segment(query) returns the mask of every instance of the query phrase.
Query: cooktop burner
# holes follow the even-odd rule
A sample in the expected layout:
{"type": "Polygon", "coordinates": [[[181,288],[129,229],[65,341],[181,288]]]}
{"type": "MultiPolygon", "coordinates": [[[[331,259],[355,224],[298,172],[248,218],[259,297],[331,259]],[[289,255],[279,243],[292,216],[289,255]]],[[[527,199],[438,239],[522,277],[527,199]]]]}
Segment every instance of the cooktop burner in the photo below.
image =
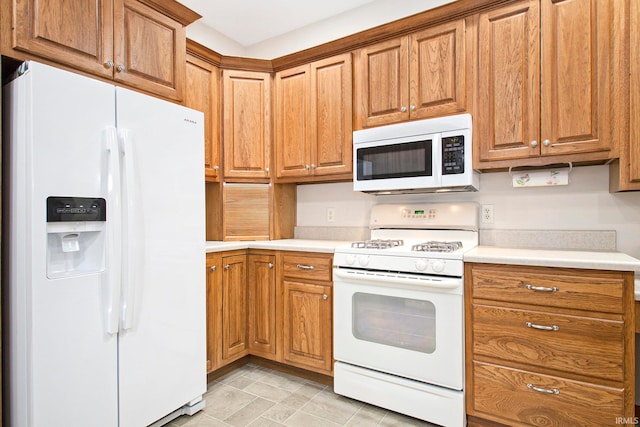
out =
{"type": "Polygon", "coordinates": [[[374,239],[372,240],[360,241],[352,243],[350,247],[355,248],[378,249],[386,249],[401,246],[405,245],[404,244],[403,240],[391,239],[374,239]]]}
{"type": "Polygon", "coordinates": [[[461,241],[430,241],[418,244],[412,246],[411,250],[419,252],[453,252],[457,250],[462,248],[463,246],[461,241]]]}

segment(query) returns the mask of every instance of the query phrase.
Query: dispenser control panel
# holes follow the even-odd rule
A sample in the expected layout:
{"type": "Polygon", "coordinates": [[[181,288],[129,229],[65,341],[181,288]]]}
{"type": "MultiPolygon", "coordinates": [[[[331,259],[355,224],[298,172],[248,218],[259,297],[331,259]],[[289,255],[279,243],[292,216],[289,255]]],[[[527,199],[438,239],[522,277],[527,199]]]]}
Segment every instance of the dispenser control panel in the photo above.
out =
{"type": "Polygon", "coordinates": [[[106,221],[106,202],[104,198],[67,197],[47,197],[47,222],[65,222],[88,221],[106,221]]]}

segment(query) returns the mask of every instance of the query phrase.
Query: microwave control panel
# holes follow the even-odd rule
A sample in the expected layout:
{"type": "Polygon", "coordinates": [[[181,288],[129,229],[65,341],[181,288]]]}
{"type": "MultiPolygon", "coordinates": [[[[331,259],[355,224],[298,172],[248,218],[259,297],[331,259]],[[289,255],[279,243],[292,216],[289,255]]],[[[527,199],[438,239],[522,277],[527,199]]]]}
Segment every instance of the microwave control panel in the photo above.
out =
{"type": "Polygon", "coordinates": [[[442,174],[447,175],[460,174],[464,173],[464,152],[465,148],[464,140],[464,136],[451,136],[442,138],[442,174]]]}

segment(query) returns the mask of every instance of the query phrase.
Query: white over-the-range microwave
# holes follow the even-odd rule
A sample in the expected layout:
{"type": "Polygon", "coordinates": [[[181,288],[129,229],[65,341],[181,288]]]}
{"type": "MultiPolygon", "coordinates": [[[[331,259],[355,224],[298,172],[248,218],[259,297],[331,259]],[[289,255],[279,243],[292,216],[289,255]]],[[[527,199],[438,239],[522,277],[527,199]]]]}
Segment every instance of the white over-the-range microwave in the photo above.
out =
{"type": "Polygon", "coordinates": [[[460,191],[477,191],[479,187],[479,175],[472,167],[472,118],[469,113],[438,118],[419,120],[367,129],[353,132],[354,190],[376,194],[391,194],[460,191]]]}

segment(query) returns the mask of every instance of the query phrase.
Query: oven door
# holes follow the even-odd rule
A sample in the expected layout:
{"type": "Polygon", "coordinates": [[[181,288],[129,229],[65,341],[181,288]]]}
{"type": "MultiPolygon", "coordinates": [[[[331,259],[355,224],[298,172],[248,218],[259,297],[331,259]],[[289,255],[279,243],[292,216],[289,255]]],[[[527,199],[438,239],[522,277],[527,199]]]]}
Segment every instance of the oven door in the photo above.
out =
{"type": "Polygon", "coordinates": [[[449,278],[375,272],[366,272],[341,268],[335,268],[334,273],[334,358],[339,361],[457,390],[463,390],[464,359],[463,354],[463,278],[449,278]]]}

